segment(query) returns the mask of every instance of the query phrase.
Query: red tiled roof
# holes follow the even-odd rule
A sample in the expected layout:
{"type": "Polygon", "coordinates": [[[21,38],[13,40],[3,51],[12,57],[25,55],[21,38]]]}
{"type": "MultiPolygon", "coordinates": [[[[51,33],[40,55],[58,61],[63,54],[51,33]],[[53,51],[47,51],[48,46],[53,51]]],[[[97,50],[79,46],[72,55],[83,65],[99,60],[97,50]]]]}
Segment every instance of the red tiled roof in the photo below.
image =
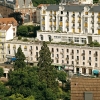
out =
{"type": "Polygon", "coordinates": [[[3,24],[7,24],[5,25],[9,24],[13,24],[11,25],[17,26],[17,21],[12,17],[10,18],[0,18],[0,24],[2,25],[3,24]]]}

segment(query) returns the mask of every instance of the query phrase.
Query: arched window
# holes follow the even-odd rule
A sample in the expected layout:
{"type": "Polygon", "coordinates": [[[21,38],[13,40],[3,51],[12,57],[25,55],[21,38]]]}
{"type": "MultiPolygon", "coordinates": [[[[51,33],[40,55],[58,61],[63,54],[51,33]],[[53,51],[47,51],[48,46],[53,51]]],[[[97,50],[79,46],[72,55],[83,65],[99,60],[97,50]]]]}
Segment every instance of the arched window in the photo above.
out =
{"type": "Polygon", "coordinates": [[[40,35],[40,38],[43,42],[43,35],[40,35]]]}

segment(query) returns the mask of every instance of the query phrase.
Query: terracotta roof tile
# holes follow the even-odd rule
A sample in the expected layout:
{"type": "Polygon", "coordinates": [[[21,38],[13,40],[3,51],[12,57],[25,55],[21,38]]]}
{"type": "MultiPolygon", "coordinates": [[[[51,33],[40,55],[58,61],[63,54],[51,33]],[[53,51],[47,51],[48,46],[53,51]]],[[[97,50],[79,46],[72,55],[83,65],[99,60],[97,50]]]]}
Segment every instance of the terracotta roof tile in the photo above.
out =
{"type": "Polygon", "coordinates": [[[10,24],[11,24],[15,26],[17,26],[17,21],[12,17],[10,18],[0,18],[0,23],[3,24],[7,24],[5,25],[10,24]]]}

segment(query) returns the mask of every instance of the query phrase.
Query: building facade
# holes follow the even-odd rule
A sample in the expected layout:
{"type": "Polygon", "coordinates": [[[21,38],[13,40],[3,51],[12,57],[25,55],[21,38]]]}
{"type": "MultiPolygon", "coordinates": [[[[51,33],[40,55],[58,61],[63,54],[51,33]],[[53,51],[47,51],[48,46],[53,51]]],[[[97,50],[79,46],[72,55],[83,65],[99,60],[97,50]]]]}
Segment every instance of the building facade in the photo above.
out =
{"type": "MultiPolygon", "coordinates": [[[[70,70],[75,73],[88,74],[92,75],[93,70],[100,70],[100,49],[98,47],[96,48],[84,46],[76,46],[64,45],[52,44],[48,44],[49,49],[51,53],[51,57],[53,61],[53,65],[60,66],[65,66],[65,70],[70,70]]],[[[11,41],[7,41],[6,44],[6,57],[11,58],[9,57],[13,57],[15,56],[15,52],[17,52],[18,47],[21,46],[22,50],[25,55],[26,59],[27,57],[26,61],[30,63],[36,64],[38,62],[39,52],[41,48],[42,44],[38,43],[30,42],[22,42],[17,40],[13,40],[11,41]]]]}
{"type": "Polygon", "coordinates": [[[33,23],[36,19],[35,14],[34,16],[34,12],[36,12],[36,7],[33,6],[32,0],[16,0],[15,7],[14,8],[14,12],[21,12],[22,13],[22,17],[25,24],[25,22],[29,22],[33,21],[33,23]]]}
{"type": "Polygon", "coordinates": [[[94,4],[84,4],[80,3],[78,4],[73,3],[73,4],[68,3],[65,5],[50,5],[46,7],[47,6],[42,7],[41,12],[41,30],[37,32],[37,38],[41,41],[50,41],[50,39],[55,42],[59,42],[62,41],[66,42],[70,42],[72,41],[76,43],[83,44],[85,40],[88,44],[89,43],[92,41],[98,41],[100,44],[100,27],[99,29],[100,23],[100,5],[94,4]]]}
{"type": "Polygon", "coordinates": [[[13,18],[0,18],[0,62],[4,62],[6,53],[5,54],[6,49],[6,45],[5,44],[7,40],[10,40],[14,38],[15,37],[16,37],[17,23],[17,21],[13,18]]]}

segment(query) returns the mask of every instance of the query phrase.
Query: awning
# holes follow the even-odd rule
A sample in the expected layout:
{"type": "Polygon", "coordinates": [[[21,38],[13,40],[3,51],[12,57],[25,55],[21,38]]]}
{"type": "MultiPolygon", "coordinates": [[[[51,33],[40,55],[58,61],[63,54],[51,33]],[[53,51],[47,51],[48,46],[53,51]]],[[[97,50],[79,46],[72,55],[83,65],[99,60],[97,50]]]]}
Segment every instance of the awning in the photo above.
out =
{"type": "Polygon", "coordinates": [[[99,70],[93,70],[94,75],[95,74],[99,74],[99,70]]]}
{"type": "Polygon", "coordinates": [[[14,58],[11,58],[11,61],[16,61],[16,60],[15,56],[14,58]]]}

